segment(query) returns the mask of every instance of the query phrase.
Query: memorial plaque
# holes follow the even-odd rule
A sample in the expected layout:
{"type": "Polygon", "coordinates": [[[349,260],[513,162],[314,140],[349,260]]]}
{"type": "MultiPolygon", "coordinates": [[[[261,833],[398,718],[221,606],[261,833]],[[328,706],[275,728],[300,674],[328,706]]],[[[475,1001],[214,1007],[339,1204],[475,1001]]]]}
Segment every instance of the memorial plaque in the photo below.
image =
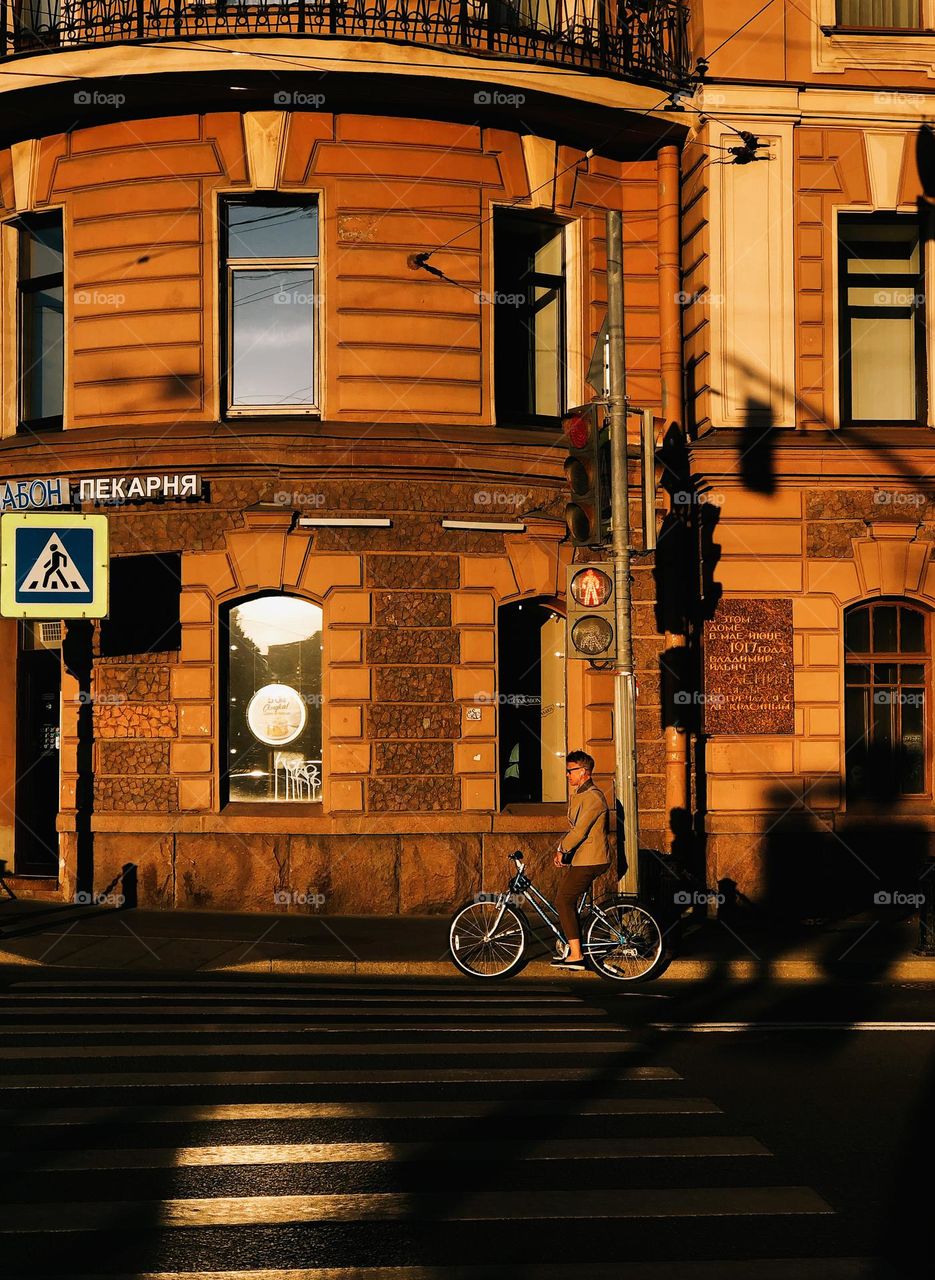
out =
{"type": "Polygon", "coordinates": [[[729,599],[720,601],[713,619],[706,622],[704,629],[704,729],[708,734],[790,734],[794,733],[793,632],[791,599],[729,599]]]}

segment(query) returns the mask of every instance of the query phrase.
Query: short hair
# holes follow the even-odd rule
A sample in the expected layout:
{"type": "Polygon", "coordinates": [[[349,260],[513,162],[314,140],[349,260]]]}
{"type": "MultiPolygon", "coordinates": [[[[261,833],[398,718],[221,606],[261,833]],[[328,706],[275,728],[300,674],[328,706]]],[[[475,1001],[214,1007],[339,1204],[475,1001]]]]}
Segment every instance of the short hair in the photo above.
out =
{"type": "Polygon", "coordinates": [[[566,761],[567,765],[581,765],[586,769],[589,774],[593,772],[595,764],[594,758],[584,751],[578,750],[567,754],[566,761]]]}

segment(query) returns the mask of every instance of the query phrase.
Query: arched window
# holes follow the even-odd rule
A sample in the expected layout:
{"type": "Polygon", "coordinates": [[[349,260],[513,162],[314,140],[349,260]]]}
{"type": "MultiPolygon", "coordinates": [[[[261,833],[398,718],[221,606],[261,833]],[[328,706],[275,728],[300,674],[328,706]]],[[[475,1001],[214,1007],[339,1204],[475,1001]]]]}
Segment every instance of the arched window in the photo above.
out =
{"type": "Polygon", "coordinates": [[[228,722],[227,763],[228,794],[231,801],[273,802],[320,801],[322,781],[322,610],[314,603],[281,594],[268,594],[231,606],[227,616],[227,700],[228,722]]]}
{"type": "Polygon", "coordinates": [[[533,599],[500,607],[498,614],[499,687],[498,704],[500,791],[501,807],[514,803],[564,801],[566,797],[565,758],[566,742],[565,620],[549,606],[533,599]]]}
{"type": "Polygon", "coordinates": [[[931,791],[926,707],[930,682],[929,616],[914,605],[892,602],[877,602],[852,608],[845,616],[845,732],[847,792],[852,798],[886,798],[928,795],[931,791]]]}

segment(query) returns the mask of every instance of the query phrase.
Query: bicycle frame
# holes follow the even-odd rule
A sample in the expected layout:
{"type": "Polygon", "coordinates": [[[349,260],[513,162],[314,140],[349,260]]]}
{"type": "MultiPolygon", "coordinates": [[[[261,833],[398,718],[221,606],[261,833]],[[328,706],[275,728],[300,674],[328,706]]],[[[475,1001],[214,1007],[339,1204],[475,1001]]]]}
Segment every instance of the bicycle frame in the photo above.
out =
{"type": "MultiPolygon", "coordinates": [[[[563,932],[552,920],[558,920],[557,908],[535,886],[524,870],[524,861],[516,859],[517,873],[510,879],[508,892],[498,895],[499,910],[495,920],[489,931],[491,935],[496,933],[511,894],[516,893],[521,894],[558,941],[566,945],[568,941],[563,932]]],[[[576,907],[579,918],[586,908],[598,916],[617,936],[617,942],[629,942],[594,901],[589,888],[580,896],[576,907]]],[[[602,946],[600,950],[611,950],[616,948],[617,943],[609,942],[602,946]]]]}

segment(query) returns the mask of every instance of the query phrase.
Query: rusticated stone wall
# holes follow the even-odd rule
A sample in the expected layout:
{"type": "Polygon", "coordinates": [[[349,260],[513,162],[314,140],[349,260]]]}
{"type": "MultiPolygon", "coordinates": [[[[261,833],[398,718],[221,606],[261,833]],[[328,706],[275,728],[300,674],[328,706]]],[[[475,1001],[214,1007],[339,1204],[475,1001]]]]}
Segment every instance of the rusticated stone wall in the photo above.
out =
{"type": "Polygon", "coordinates": [[[869,523],[891,522],[898,523],[914,523],[921,526],[915,536],[926,541],[935,541],[935,499],[916,488],[894,488],[878,486],[872,489],[812,489],[805,494],[806,541],[807,555],[815,558],[852,559],[854,555],[852,539],[866,537],[869,523]]]}
{"type": "Polygon", "coordinates": [[[453,742],[461,736],[460,710],[453,700],[451,669],[460,661],[460,633],[452,627],[451,593],[460,586],[459,558],[451,555],[371,555],[365,558],[366,584],[382,589],[375,592],[373,620],[364,637],[364,660],[374,669],[375,701],[367,709],[367,735],[375,745],[376,775],[367,780],[366,807],[371,812],[457,811],[461,804],[460,784],[455,774],[453,742]]]}
{"type": "Polygon", "coordinates": [[[178,656],[172,651],[157,654],[95,659],[93,680],[95,753],[94,805],[97,812],[172,813],[178,810],[178,780],[170,775],[170,744],[178,735],[178,712],[171,695],[170,676],[178,656]]]}

